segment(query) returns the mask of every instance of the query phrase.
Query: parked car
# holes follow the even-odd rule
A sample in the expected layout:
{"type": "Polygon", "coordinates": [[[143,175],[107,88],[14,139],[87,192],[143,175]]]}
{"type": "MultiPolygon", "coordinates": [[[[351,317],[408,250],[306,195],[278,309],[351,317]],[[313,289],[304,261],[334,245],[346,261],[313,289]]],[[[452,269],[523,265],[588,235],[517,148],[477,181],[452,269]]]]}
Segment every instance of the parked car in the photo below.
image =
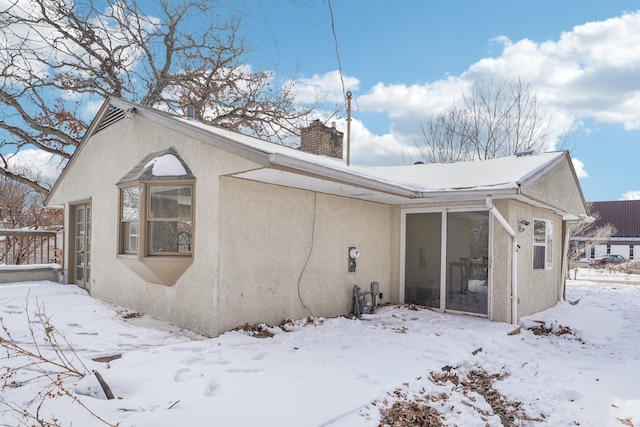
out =
{"type": "Polygon", "coordinates": [[[604,256],[599,256],[589,260],[589,264],[592,265],[601,265],[611,263],[618,263],[625,262],[626,260],[623,256],[619,255],[602,255],[604,256]]]}

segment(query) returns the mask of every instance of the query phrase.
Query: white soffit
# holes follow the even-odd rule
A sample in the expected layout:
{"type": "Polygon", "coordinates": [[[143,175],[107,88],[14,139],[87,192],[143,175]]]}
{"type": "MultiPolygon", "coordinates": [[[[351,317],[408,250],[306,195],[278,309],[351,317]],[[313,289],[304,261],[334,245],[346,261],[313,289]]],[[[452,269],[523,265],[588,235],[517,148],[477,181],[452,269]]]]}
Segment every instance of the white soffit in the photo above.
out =
{"type": "Polygon", "coordinates": [[[270,184],[302,189],[341,196],[388,204],[399,204],[415,202],[415,200],[404,197],[344,183],[336,182],[314,177],[276,169],[264,168],[235,174],[234,177],[247,179],[270,184]]]}

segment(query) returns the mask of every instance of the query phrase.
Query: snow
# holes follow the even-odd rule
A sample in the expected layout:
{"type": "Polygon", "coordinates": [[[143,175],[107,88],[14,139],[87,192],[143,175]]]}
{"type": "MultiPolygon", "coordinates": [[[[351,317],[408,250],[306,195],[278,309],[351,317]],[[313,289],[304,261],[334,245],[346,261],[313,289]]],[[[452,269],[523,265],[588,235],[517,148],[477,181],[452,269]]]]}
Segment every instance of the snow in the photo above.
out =
{"type": "Polygon", "coordinates": [[[178,158],[172,154],[165,154],[150,161],[145,167],[145,169],[152,165],[152,170],[151,172],[152,176],[160,177],[165,176],[182,176],[187,175],[187,172],[178,158]]]}
{"type": "Polygon", "coordinates": [[[37,264],[21,265],[5,264],[0,261],[0,273],[4,270],[9,271],[25,271],[45,269],[51,269],[60,270],[63,268],[58,264],[53,263],[47,264],[37,264]]]}
{"type": "MultiPolygon", "coordinates": [[[[538,335],[524,328],[519,334],[509,335],[515,326],[481,318],[394,306],[380,307],[376,313],[358,319],[340,318],[293,322],[268,329],[274,337],[259,338],[240,331],[229,332],[217,338],[207,338],[91,298],[80,288],[48,282],[0,284],[0,314],[7,329],[20,344],[29,346],[28,313],[32,317],[37,305],[43,306],[52,325],[66,337],[90,372],[83,379],[68,378],[64,383],[86,407],[110,423],[125,426],[362,426],[377,426],[384,399],[391,403],[396,390],[409,396],[446,393],[446,399],[431,403],[449,426],[502,426],[501,421],[481,395],[474,392],[463,392],[451,382],[434,384],[429,374],[449,365],[461,378],[475,368],[508,375],[494,384],[496,389],[512,401],[520,401],[526,414],[541,421],[522,421],[520,425],[563,426],[603,426],[640,425],[640,285],[570,281],[567,290],[568,301],[543,312],[523,319],[523,324],[537,325],[543,322],[550,328],[570,327],[574,334],[538,335]],[[106,399],[91,370],[98,370],[116,395],[115,401],[106,399]],[[122,358],[98,363],[93,358],[122,354],[122,358]]],[[[41,413],[57,415],[63,425],[100,426],[104,425],[67,396],[47,400],[41,413]]],[[[16,387],[7,387],[0,391],[0,399],[24,408],[46,382],[42,379],[16,387]]],[[[16,412],[0,412],[0,424],[17,425],[16,412]]],[[[18,359],[3,360],[3,365],[17,366],[18,359]]]]}
{"type": "Polygon", "coordinates": [[[563,152],[549,152],[518,156],[510,156],[480,161],[472,161],[449,163],[420,164],[405,166],[377,167],[372,169],[380,175],[421,192],[437,192],[476,189],[510,189],[515,188],[549,164],[561,157],[563,152]]]}
{"type": "MultiPolygon", "coordinates": [[[[564,156],[564,152],[550,152],[519,156],[511,156],[481,161],[377,167],[346,166],[343,160],[313,154],[272,143],[245,134],[187,119],[171,116],[175,120],[203,130],[213,135],[218,135],[235,143],[270,155],[271,161],[279,162],[278,156],[302,162],[308,166],[318,166],[326,168],[325,173],[329,175],[333,172],[347,174],[354,178],[364,178],[371,181],[404,189],[423,193],[480,189],[506,190],[513,189],[555,161],[564,156]]],[[[289,176],[287,183],[292,186],[296,186],[299,175],[289,176]]],[[[272,175],[262,176],[262,180],[269,181],[274,179],[272,175]]],[[[261,175],[254,173],[245,175],[255,178],[261,175]]]]}

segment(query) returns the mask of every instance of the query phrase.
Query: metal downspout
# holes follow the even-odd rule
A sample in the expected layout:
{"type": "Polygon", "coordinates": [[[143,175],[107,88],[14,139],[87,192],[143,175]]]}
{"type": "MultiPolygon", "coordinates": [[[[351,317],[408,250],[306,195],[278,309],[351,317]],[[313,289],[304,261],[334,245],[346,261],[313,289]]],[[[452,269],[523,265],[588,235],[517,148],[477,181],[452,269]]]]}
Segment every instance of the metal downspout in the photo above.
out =
{"type": "Polygon", "coordinates": [[[568,270],[568,254],[570,243],[570,234],[569,230],[570,226],[568,222],[563,220],[562,224],[563,238],[563,249],[562,256],[561,271],[560,288],[558,294],[558,302],[563,302],[566,297],[566,283],[567,275],[571,273],[568,270]]]}
{"type": "Polygon", "coordinates": [[[518,320],[517,310],[518,300],[517,271],[518,262],[517,261],[518,246],[516,233],[499,211],[493,205],[491,196],[486,196],[486,206],[509,235],[512,239],[512,245],[511,270],[512,274],[511,281],[511,312],[512,316],[511,323],[515,325],[518,320]]]}

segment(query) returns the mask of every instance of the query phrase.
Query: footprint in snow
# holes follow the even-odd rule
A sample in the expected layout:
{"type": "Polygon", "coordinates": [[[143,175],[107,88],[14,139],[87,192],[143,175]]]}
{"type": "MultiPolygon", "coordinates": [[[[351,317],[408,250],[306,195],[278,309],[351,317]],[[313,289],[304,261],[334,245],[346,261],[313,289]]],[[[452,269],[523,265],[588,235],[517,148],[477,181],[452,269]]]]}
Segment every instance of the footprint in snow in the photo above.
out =
{"type": "Polygon", "coordinates": [[[191,370],[187,368],[183,368],[176,371],[173,378],[175,382],[183,382],[192,379],[197,376],[203,376],[200,374],[201,375],[196,375],[192,374],[191,370]]]}
{"type": "Polygon", "coordinates": [[[210,397],[214,396],[219,393],[220,389],[220,384],[216,382],[214,377],[210,382],[209,382],[205,388],[204,393],[205,396],[210,397]]]}

